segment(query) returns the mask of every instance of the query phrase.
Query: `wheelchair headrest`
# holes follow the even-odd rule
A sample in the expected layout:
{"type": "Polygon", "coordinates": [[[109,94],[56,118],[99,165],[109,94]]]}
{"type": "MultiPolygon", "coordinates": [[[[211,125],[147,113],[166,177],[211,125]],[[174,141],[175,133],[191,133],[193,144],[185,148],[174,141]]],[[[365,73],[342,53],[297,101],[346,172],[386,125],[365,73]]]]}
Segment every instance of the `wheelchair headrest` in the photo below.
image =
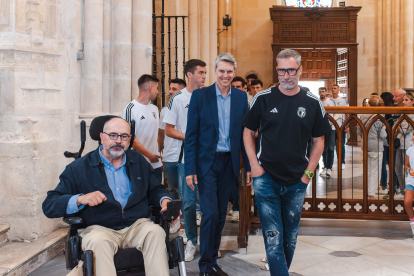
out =
{"type": "Polygon", "coordinates": [[[100,133],[103,132],[103,128],[106,122],[111,119],[114,118],[121,118],[118,116],[110,115],[106,115],[104,116],[100,116],[93,119],[90,126],[89,131],[90,136],[92,140],[99,141],[100,141],[100,133]]]}
{"type": "MultiPolygon", "coordinates": [[[[111,115],[107,115],[103,116],[100,116],[93,119],[90,126],[89,131],[89,132],[91,139],[99,142],[99,145],[101,142],[100,137],[100,133],[104,131],[103,130],[105,123],[109,120],[113,118],[120,118],[122,117],[111,115]]],[[[131,137],[130,144],[128,148],[128,150],[132,148],[133,143],[135,136],[135,121],[131,120],[130,124],[131,130],[131,137]]]]}

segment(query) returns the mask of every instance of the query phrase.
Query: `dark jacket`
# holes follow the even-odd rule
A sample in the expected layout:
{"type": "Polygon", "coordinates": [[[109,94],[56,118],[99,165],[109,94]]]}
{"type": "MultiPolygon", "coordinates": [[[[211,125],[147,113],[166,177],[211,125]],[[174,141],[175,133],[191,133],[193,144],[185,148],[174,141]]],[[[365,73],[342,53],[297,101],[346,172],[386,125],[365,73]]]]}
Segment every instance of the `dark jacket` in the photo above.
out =
{"type": "Polygon", "coordinates": [[[75,215],[83,218],[86,226],[93,225],[98,225],[117,230],[122,229],[131,225],[138,219],[143,218],[148,218],[151,213],[149,206],[160,207],[160,199],[165,196],[170,196],[165,188],[157,179],[151,166],[142,155],[135,151],[128,150],[126,153],[126,173],[131,182],[132,188],[132,193],[129,197],[126,205],[123,211],[120,203],[116,201],[111,189],[108,184],[103,162],[100,159],[99,148],[68,165],[64,171],[60,176],[60,182],[54,190],[47,193],[47,196],[42,205],[44,214],[49,218],[56,218],[68,216],[66,210],[69,199],[74,195],[91,193],[99,190],[106,196],[107,200],[100,204],[92,207],[86,206],[75,215]]]}
{"type": "MultiPolygon", "coordinates": [[[[217,144],[219,140],[219,125],[217,101],[216,90],[216,83],[208,87],[196,90],[192,94],[189,106],[187,127],[185,137],[184,149],[185,157],[185,176],[197,174],[198,179],[203,177],[210,168],[214,160],[217,144]]],[[[231,86],[230,129],[230,138],[231,156],[234,175],[238,178],[240,167],[240,152],[242,152],[243,159],[246,171],[250,171],[250,165],[244,148],[243,139],[243,129],[241,121],[248,109],[247,93],[231,86]]]]}

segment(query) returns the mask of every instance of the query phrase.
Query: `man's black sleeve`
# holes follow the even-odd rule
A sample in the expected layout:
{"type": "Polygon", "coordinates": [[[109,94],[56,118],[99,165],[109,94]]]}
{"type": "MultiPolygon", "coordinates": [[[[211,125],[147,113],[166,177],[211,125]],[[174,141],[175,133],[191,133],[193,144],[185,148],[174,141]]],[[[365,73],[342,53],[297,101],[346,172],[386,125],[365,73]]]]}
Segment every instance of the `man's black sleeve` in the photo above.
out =
{"type": "Polygon", "coordinates": [[[321,105],[316,106],[317,112],[315,119],[312,130],[312,137],[317,138],[315,137],[320,137],[324,135],[329,133],[332,129],[329,123],[329,120],[326,113],[324,107],[321,105]]]}
{"type": "Polygon", "coordinates": [[[250,105],[250,109],[245,115],[241,122],[242,125],[247,128],[253,131],[255,131],[259,128],[260,124],[261,116],[261,102],[259,97],[255,96],[252,101],[250,105]]]}
{"type": "Polygon", "coordinates": [[[79,194],[76,190],[77,185],[76,185],[72,169],[72,168],[69,164],[59,178],[61,180],[55,189],[47,192],[47,196],[42,205],[42,209],[46,217],[51,218],[58,218],[66,216],[66,211],[68,203],[70,199],[73,195],[79,194]]]}
{"type": "MultiPolygon", "coordinates": [[[[249,172],[251,171],[251,169],[248,157],[247,156],[244,145],[243,132],[244,134],[244,127],[242,127],[241,140],[241,148],[242,156],[246,171],[249,172]]],[[[249,111],[247,97],[247,95],[244,95],[244,103],[245,101],[244,108],[244,115],[246,115],[249,111]]]]}

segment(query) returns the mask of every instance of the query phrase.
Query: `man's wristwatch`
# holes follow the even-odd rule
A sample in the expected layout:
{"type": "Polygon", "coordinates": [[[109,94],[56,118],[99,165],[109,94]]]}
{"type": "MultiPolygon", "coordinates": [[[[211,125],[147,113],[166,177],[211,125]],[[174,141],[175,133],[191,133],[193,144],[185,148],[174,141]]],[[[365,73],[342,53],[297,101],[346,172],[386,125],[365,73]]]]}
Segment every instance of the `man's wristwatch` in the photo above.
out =
{"type": "Polygon", "coordinates": [[[309,171],[305,170],[304,172],[311,180],[314,176],[314,172],[309,171]]]}

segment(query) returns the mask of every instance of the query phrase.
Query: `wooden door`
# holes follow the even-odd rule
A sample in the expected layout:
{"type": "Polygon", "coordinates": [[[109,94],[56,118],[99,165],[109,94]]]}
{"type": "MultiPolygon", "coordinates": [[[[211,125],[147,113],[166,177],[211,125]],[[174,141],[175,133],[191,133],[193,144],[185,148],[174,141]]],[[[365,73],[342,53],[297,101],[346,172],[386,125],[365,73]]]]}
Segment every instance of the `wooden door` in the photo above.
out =
{"type": "Polygon", "coordinates": [[[300,78],[301,81],[317,81],[335,79],[336,59],[336,49],[294,49],[302,56],[302,66],[303,70],[302,75],[300,78]]]}

